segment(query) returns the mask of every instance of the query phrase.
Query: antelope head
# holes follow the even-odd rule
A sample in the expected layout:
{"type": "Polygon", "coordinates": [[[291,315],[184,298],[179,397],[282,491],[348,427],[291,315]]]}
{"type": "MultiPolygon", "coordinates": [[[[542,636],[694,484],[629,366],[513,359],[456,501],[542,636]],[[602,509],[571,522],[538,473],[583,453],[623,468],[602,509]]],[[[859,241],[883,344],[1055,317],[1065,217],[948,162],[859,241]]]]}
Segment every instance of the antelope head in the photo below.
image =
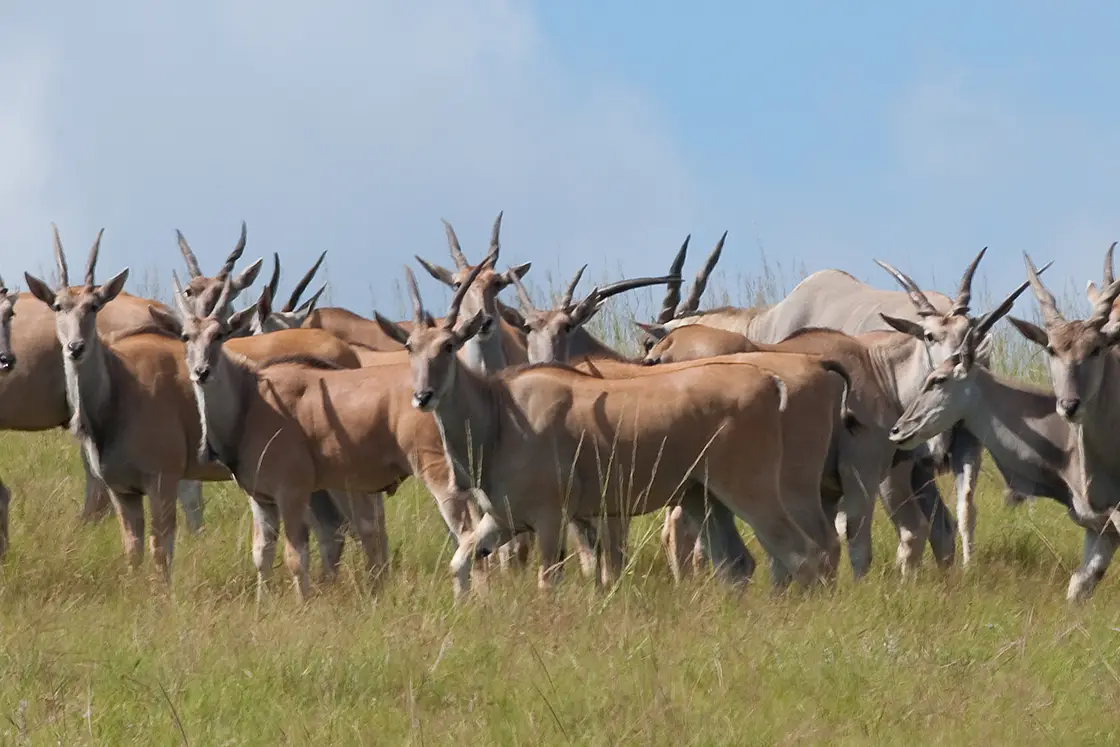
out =
{"type": "Polygon", "coordinates": [[[465,297],[478,276],[496,260],[496,250],[492,249],[486,260],[470,269],[463,278],[453,297],[446,315],[439,324],[424,310],[415,277],[410,268],[405,267],[406,279],[412,304],[414,325],[410,334],[396,324],[375,312],[375,319],[386,335],[402,344],[408,353],[411,363],[413,383],[412,403],[415,408],[427,412],[435,410],[442,399],[453,390],[457,368],[456,353],[470,339],[481,332],[484,311],[478,309],[457,327],[465,297]]]}
{"type": "Polygon", "coordinates": [[[570,343],[573,334],[595,316],[609,297],[637,288],[679,281],[679,276],[650,277],[619,281],[601,288],[595,287],[578,303],[573,301],[574,292],[587,266],[579,269],[566,289],[558,305],[550,309],[536,309],[524,285],[516,274],[512,275],[518,293],[521,315],[505,314],[506,321],[520,327],[527,333],[528,358],[530,363],[563,362],[570,360],[570,343]]]}
{"type": "Polygon", "coordinates": [[[1120,281],[1113,281],[1097,294],[1090,316],[1084,320],[1066,321],[1058,310],[1054,297],[1042,283],[1029,257],[1024,254],[1029,283],[1038,301],[1044,322],[1042,327],[1014,317],[1009,319],[1019,332],[1028,340],[1044,348],[1047,354],[1049,370],[1056,399],[1056,412],[1069,423],[1079,423],[1102,386],[1106,357],[1104,353],[1120,340],[1120,336],[1105,333],[1104,329],[1110,318],[1114,303],[1120,294],[1120,281]]]}
{"type": "MultiPolygon", "coordinates": [[[[1113,252],[1118,242],[1113,242],[1106,252],[1104,268],[1103,286],[1107,286],[1114,282],[1113,259],[1113,252]]],[[[1120,308],[1114,301],[1109,320],[1102,328],[1102,333],[1111,336],[1120,330],[1120,308]]],[[[1100,296],[1101,291],[1093,281],[1088,281],[1086,291],[1087,298],[1091,304],[1095,305],[1100,296]]]]}
{"type": "MultiPolygon", "coordinates": [[[[975,327],[979,333],[973,337],[974,354],[977,359],[984,360],[990,354],[991,338],[986,335],[997,320],[1007,314],[1015,300],[1028,288],[1028,283],[1023,283],[1013,291],[992,311],[977,319],[970,315],[971,287],[976,268],[986,252],[985,246],[967,267],[962,275],[957,294],[948,312],[941,314],[912,279],[884,261],[874,261],[893,276],[905,290],[919,317],[917,322],[880,313],[881,318],[894,329],[923,341],[933,367],[960,351],[968,330],[975,327]]],[[[1052,261],[1037,272],[1041,273],[1051,266],[1052,261]]]]}
{"type": "MultiPolygon", "coordinates": [[[[176,230],[179,247],[186,262],[190,278],[182,293],[199,315],[207,315],[214,306],[222,291],[224,281],[230,276],[235,264],[241,257],[245,248],[247,231],[245,222],[242,221],[240,237],[232,252],[228,255],[218,274],[212,277],[207,277],[202,274],[198,261],[182,233],[176,230]]],[[[238,295],[255,281],[262,266],[263,258],[260,258],[232,279],[230,301],[236,299],[238,295]]]]}
{"type": "MultiPolygon", "coordinates": [[[[284,306],[279,310],[274,310],[264,316],[258,314],[253,316],[249,328],[250,333],[255,335],[285,329],[293,329],[301,326],[314,309],[320,297],[327,287],[325,283],[308,299],[300,304],[299,299],[324,260],[326,252],[325,250],[298,283],[284,306]]],[[[274,252],[274,269],[267,287],[269,291],[269,298],[273,299],[277,297],[280,270],[278,256],[274,252]]]]}
{"type": "Polygon", "coordinates": [[[52,222],[54,238],[54,251],[59,273],[60,287],[54,291],[42,280],[25,272],[29,290],[37,299],[50,306],[55,313],[56,332],[65,356],[76,364],[81,362],[97,336],[96,317],[97,312],[120,293],[129,274],[129,269],[125,268],[104,285],[95,284],[94,274],[103,228],[98,234],[90,250],[83,286],[70,287],[66,261],[57,229],[52,222]]]}
{"type": "Polygon", "coordinates": [[[918,395],[893,426],[889,434],[890,440],[904,450],[909,450],[947,430],[963,419],[969,411],[977,406],[978,389],[975,382],[976,341],[980,337],[976,329],[969,329],[960,348],[936,366],[926,378],[918,395]]]}
{"type": "Polygon", "coordinates": [[[682,302],[681,297],[681,274],[691,236],[687,236],[670,266],[669,277],[675,278],[668,285],[662,308],[654,324],[648,325],[639,323],[638,326],[645,332],[640,341],[644,351],[648,355],[658,341],[662,339],[668,332],[667,324],[672,320],[695,314],[699,306],[700,299],[706,289],[709,278],[721,255],[727,233],[725,231],[694,280],[688,297],[682,302]]]}
{"type": "Polygon", "coordinates": [[[254,314],[262,314],[267,317],[271,301],[270,290],[266,285],[257,304],[232,314],[228,312],[234,294],[232,287],[233,281],[227,276],[224,281],[214,307],[204,317],[198,314],[194,305],[188,301],[177,275],[172,273],[178,317],[161,308],[149,305],[148,310],[156,324],[167,332],[178,336],[186,345],[185,351],[186,365],[190,379],[197,386],[205,386],[211,379],[211,372],[215,369],[222,343],[247,329],[254,314]]]}
{"type": "Polygon", "coordinates": [[[488,340],[496,331],[500,315],[497,295],[515,280],[523,277],[530,270],[531,262],[517,265],[500,274],[495,270],[500,248],[500,231],[503,213],[499,213],[493,225],[489,254],[479,265],[472,267],[463,253],[453,228],[447,221],[443,221],[451,255],[456,267],[454,271],[428,262],[419,256],[415,257],[422,267],[433,277],[456,291],[463,287],[467,288],[466,295],[462,298],[460,313],[467,319],[479,314],[481,327],[477,335],[480,340],[488,340]],[[467,278],[477,267],[482,269],[473,275],[473,282],[468,282],[467,278]]]}
{"type": "Polygon", "coordinates": [[[687,325],[670,329],[658,324],[635,323],[652,339],[657,341],[642,359],[643,365],[658,365],[738,353],[755,352],[760,348],[743,335],[729,331],[701,325],[687,325]]]}
{"type": "Polygon", "coordinates": [[[18,295],[9,292],[6,284],[0,277],[0,376],[10,373],[15,367],[17,360],[11,341],[11,329],[12,319],[15,315],[14,308],[18,295]]]}

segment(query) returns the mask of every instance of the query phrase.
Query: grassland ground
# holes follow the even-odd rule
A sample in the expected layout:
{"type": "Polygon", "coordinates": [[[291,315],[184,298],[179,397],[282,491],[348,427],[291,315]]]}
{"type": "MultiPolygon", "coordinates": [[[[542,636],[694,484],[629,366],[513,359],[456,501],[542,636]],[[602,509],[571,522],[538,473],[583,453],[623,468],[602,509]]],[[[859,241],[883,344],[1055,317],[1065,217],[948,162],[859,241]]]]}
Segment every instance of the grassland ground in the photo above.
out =
{"type": "MultiPolygon", "coordinates": [[[[874,573],[855,585],[846,568],[835,592],[771,594],[763,565],[750,588],[736,593],[702,577],[674,587],[657,544],[656,520],[637,520],[631,539],[635,557],[622,584],[609,595],[584,583],[573,560],[559,589],[541,596],[533,572],[494,576],[485,595],[460,608],[451,603],[446,533],[429,497],[411,481],[387,505],[394,573],[375,596],[360,591],[357,552],[349,546],[340,579],[298,611],[282,566],[263,606],[256,605],[246,498],[230,485],[207,486],[207,533],[196,538],[180,532],[171,594],[152,577],[150,559],[138,577],[126,571],[115,520],[88,527],[78,522],[82,484],[76,451],[66,433],[3,434],[0,471],[13,493],[11,552],[0,574],[0,743],[7,744],[697,744],[1108,744],[1120,734],[1120,586],[1112,574],[1085,607],[1070,608],[1063,599],[1068,575],[1079,559],[1080,533],[1052,501],[1005,508],[988,461],[981,484],[977,566],[942,573],[927,565],[915,583],[902,583],[893,570],[894,534],[880,509],[876,517],[874,573]]],[[[762,554],[745,526],[751,552],[762,554]]]]}

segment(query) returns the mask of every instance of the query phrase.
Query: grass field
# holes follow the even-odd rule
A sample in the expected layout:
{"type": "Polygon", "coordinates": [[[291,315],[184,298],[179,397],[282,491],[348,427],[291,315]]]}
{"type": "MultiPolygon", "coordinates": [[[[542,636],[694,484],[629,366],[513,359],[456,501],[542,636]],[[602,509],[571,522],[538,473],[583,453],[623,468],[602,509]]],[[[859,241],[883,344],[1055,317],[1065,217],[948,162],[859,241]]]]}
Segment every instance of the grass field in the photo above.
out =
{"type": "MultiPolygon", "coordinates": [[[[1063,600],[1068,576],[1080,557],[1080,531],[1049,500],[1005,509],[999,477],[985,460],[975,568],[938,572],[929,558],[915,582],[902,583],[893,568],[895,534],[880,509],[876,516],[874,570],[855,586],[846,565],[834,592],[771,594],[763,562],[751,587],[738,593],[701,578],[674,587],[658,547],[655,517],[636,520],[630,542],[635,557],[621,585],[609,594],[584,583],[574,562],[557,591],[541,596],[532,571],[493,576],[486,595],[458,608],[451,601],[446,533],[429,497],[410,482],[387,504],[394,573],[375,597],[360,591],[356,548],[349,542],[341,578],[300,611],[281,568],[272,594],[259,609],[255,601],[246,499],[228,484],[207,486],[207,530],[201,537],[180,533],[171,593],[145,574],[126,572],[115,519],[91,526],[78,523],[82,486],[77,452],[68,434],[1,434],[0,473],[12,492],[12,547],[0,574],[0,744],[254,745],[259,744],[692,744],[703,745],[870,744],[1103,745],[1120,739],[1120,586],[1114,571],[1087,605],[1072,608],[1063,600]]],[[[761,561],[762,553],[744,525],[748,545],[761,561]]]]}

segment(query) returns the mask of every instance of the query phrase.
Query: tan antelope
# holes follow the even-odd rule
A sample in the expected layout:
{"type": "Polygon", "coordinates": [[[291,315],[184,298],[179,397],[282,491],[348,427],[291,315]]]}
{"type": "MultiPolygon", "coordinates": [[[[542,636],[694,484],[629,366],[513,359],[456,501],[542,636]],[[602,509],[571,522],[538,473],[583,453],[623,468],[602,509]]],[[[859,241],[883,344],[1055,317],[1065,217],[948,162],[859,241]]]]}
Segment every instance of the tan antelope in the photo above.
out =
{"type": "MultiPolygon", "coordinates": [[[[50,309],[33,300],[32,293],[22,293],[30,302],[21,304],[18,320],[12,324],[12,350],[20,362],[19,369],[0,379],[0,429],[18,431],[36,431],[67,427],[71,420],[64,375],[62,350],[56,333],[55,316],[50,309]]],[[[107,303],[97,319],[98,330],[103,335],[121,339],[149,325],[148,305],[163,307],[162,303],[121,292],[115,299],[107,303]]],[[[84,449],[79,449],[85,477],[85,493],[81,518],[90,522],[100,518],[110,509],[106,488],[91,470],[84,449]]],[[[202,528],[202,508],[198,493],[188,481],[179,485],[179,494],[188,528],[194,533],[202,528]]],[[[69,288],[68,266],[62,253],[57,227],[51,224],[59,282],[69,288]]],[[[86,267],[85,285],[93,285],[93,265],[86,267]]],[[[91,251],[95,257],[101,236],[100,231],[91,251]]]]}
{"type": "MultiPolygon", "coordinates": [[[[957,349],[965,331],[977,321],[970,313],[972,279],[986,248],[972,261],[963,274],[955,298],[921,290],[913,280],[884,261],[876,261],[903,287],[903,292],[876,289],[839,270],[821,270],[804,279],[779,303],[763,309],[718,309],[696,312],[696,304],[678,309],[679,293],[671,284],[658,322],[666,330],[697,324],[739,333],[756,343],[776,343],[803,327],[833,328],[853,335],[882,330],[897,330],[913,338],[899,343],[908,354],[899,360],[898,374],[911,377],[900,385],[911,390],[919,387],[932,366],[957,349]]],[[[912,494],[926,520],[915,531],[928,538],[935,558],[941,566],[951,564],[955,553],[955,524],[942,501],[933,477],[947,459],[957,479],[958,508],[956,517],[962,526],[962,559],[967,565],[973,553],[976,513],[974,493],[982,447],[967,431],[956,427],[913,454],[909,481],[897,477],[882,487],[900,495],[912,494]],[[933,455],[929,460],[922,455],[926,451],[933,455]]],[[[916,567],[921,561],[920,545],[917,553],[900,540],[899,556],[903,569],[916,567]]],[[[977,354],[982,365],[988,365],[991,342],[985,337],[977,354]]]]}
{"type": "MultiPolygon", "coordinates": [[[[15,305],[19,295],[9,293],[6,283],[0,277],[0,412],[8,412],[5,408],[4,394],[8,391],[3,382],[17,370],[18,357],[14,351],[11,331],[15,305]]],[[[4,559],[8,544],[10,494],[4,483],[0,480],[0,560],[4,559]]]]}
{"type": "MultiPolygon", "coordinates": [[[[284,528],[286,561],[299,599],[306,599],[309,590],[306,515],[311,492],[329,488],[356,494],[391,491],[410,475],[422,479],[435,498],[448,527],[457,537],[472,526],[468,500],[460,492],[442,447],[435,419],[409,405],[409,362],[345,370],[310,356],[292,355],[261,364],[236,353],[230,335],[249,322],[248,313],[225,314],[228,298],[202,318],[186,303],[180,304],[180,318],[160,318],[169,332],[180,333],[186,342],[187,366],[207,424],[207,448],[234,474],[240,486],[249,494],[255,516],[253,556],[258,573],[258,593],[262,592],[271,571],[280,524],[284,528]]],[[[367,555],[367,567],[373,574],[379,570],[374,551],[376,526],[359,512],[353,522],[367,555]]],[[[266,286],[261,299],[267,304],[269,290],[266,286]]]]}
{"type": "Polygon", "coordinates": [[[809,460],[819,428],[802,435],[799,455],[783,454],[780,415],[785,400],[783,378],[735,361],[683,364],[629,379],[601,379],[560,364],[529,365],[485,377],[460,364],[456,352],[482,327],[481,311],[457,325],[464,288],[455,294],[448,313],[439,325],[424,312],[412,271],[405,268],[415,317],[411,334],[378,316],[386,332],[406,346],[412,361],[412,403],[417,409],[434,413],[451,462],[474,467],[480,488],[474,492],[485,513],[475,530],[464,537],[452,561],[453,572],[466,587],[472,559],[521,531],[534,530],[541,550],[539,585],[546,589],[560,570],[563,528],[567,519],[645,513],[665,506],[687,481],[702,481],[714,497],[752,525],[762,545],[787,575],[807,584],[832,575],[838,546],[834,529],[825,517],[817,488],[783,482],[783,464],[801,459],[803,472],[820,474],[828,444],[820,443],[816,465],[809,460]]]}
{"type": "Polygon", "coordinates": [[[1028,340],[1046,347],[1054,392],[998,378],[976,362],[974,337],[970,333],[959,351],[930,372],[921,391],[892,429],[891,439],[904,449],[961,421],[980,439],[1008,484],[1020,494],[1052,498],[1066,507],[1072,520],[1084,529],[1083,561],[1069,580],[1067,599],[1074,602],[1091,596],[1120,544],[1116,508],[1120,500],[1120,474],[1114,454],[1114,409],[1118,406],[1116,380],[1118,365],[1113,347],[1117,339],[1100,333],[1120,292],[1120,284],[1112,282],[1098,295],[1091,316],[1085,321],[1065,321],[1058,312],[1052,295],[1043,287],[1028,258],[1028,274],[1043,311],[1044,328],[1015,318],[1010,320],[1028,340]]]}

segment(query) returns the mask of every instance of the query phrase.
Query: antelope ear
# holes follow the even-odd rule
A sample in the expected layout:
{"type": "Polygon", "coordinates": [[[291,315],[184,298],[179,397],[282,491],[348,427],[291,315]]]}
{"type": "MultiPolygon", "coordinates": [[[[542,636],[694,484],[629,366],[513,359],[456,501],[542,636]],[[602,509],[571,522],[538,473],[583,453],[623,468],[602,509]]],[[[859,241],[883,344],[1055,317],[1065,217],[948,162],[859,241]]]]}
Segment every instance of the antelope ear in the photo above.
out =
{"type": "Polygon", "coordinates": [[[384,317],[379,313],[375,311],[374,314],[375,321],[386,335],[395,341],[403,345],[407,342],[409,336],[407,332],[394,322],[384,317]]]}
{"type": "Polygon", "coordinates": [[[465,322],[458,324],[454,332],[456,340],[457,347],[460,347],[476,335],[481,330],[483,314],[479,311],[465,322]]]}
{"type": "Polygon", "coordinates": [[[531,262],[514,266],[509,268],[500,275],[498,284],[501,288],[505,288],[514,281],[514,276],[519,279],[523,278],[531,268],[531,262]]]}
{"type": "Polygon", "coordinates": [[[879,316],[891,327],[895,330],[919,339],[924,341],[925,335],[925,329],[919,324],[913,321],[880,313],[879,316]]]}
{"type": "Polygon", "coordinates": [[[25,279],[28,284],[28,288],[34,297],[41,301],[49,306],[53,306],[55,302],[55,294],[44,281],[25,272],[25,279]]]}
{"type": "Polygon", "coordinates": [[[513,308],[500,303],[499,308],[499,314],[505,322],[521,332],[528,333],[530,329],[526,319],[520,312],[513,308]]]}
{"type": "Polygon", "coordinates": [[[433,278],[450,287],[454,287],[455,281],[453,273],[449,270],[441,266],[430,263],[417,255],[413,255],[418,262],[433,278]]]}
{"type": "Polygon", "coordinates": [[[1006,317],[1024,338],[1042,347],[1046,347],[1049,343],[1047,333],[1041,328],[1033,323],[1010,316],[1006,317]]]}
{"type": "Polygon", "coordinates": [[[636,321],[633,323],[641,329],[655,341],[659,341],[665,338],[669,334],[669,330],[664,326],[660,324],[648,324],[636,321]]]}
{"type": "Polygon", "coordinates": [[[259,259],[236,276],[231,283],[231,289],[238,292],[242,291],[251,285],[256,279],[262,267],[263,257],[259,259]]]}
{"type": "Polygon", "coordinates": [[[125,268],[106,283],[100,286],[97,291],[98,297],[102,305],[112,301],[122,291],[129,274],[129,268],[125,268]]]}
{"type": "MultiPolygon", "coordinates": [[[[258,305],[254,304],[231,315],[228,322],[231,334],[235,334],[243,330],[251,321],[253,317],[258,311],[258,305]]],[[[262,325],[264,320],[262,319],[262,325]]]]}
{"type": "Polygon", "coordinates": [[[1088,300],[1091,304],[1095,304],[1099,298],[1100,292],[1095,283],[1091,280],[1087,282],[1086,291],[1086,295],[1088,300]]]}
{"type": "Polygon", "coordinates": [[[154,322],[162,329],[178,337],[182,335],[183,331],[182,323],[170,312],[162,308],[149,304],[147,308],[154,322]]]}

